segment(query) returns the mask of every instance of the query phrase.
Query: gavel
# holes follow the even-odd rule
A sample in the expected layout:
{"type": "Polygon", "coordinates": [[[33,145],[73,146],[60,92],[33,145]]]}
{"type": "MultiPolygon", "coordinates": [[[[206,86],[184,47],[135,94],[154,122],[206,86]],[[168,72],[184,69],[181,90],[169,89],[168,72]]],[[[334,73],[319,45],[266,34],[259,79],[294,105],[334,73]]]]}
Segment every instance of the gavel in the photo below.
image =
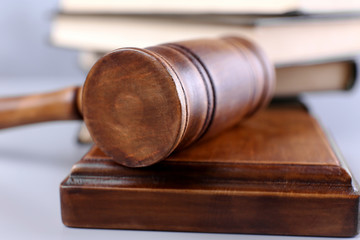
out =
{"type": "Polygon", "coordinates": [[[130,167],[139,167],[151,165],[165,158],[175,151],[186,147],[197,141],[207,139],[236,124],[241,120],[249,117],[267,104],[271,98],[275,86],[274,67],[258,45],[241,37],[225,37],[217,39],[203,39],[163,44],[143,49],[135,48],[121,48],[108,53],[97,61],[88,74],[83,87],[72,87],[51,93],[0,99],[0,128],[5,128],[45,121],[83,119],[95,144],[106,154],[122,165],[130,167]]]}

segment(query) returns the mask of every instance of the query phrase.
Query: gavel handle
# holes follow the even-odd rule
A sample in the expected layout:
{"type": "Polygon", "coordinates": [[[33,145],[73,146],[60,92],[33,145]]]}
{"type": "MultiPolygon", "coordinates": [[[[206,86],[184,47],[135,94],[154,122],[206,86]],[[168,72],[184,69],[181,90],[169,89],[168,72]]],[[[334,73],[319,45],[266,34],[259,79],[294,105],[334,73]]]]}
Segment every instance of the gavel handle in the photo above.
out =
{"type": "Polygon", "coordinates": [[[80,106],[81,94],[81,87],[69,87],[55,92],[40,94],[17,97],[4,98],[0,98],[0,129],[8,128],[26,124],[28,124],[48,121],[65,120],[73,120],[82,119],[80,106]]]}

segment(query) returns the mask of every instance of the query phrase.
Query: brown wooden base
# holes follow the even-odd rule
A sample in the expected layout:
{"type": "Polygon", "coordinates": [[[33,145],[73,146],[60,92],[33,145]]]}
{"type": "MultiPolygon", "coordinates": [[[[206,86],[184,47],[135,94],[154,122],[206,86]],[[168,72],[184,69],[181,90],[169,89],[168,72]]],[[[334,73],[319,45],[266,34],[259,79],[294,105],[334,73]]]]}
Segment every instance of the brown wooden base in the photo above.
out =
{"type": "Polygon", "coordinates": [[[181,152],[172,155],[166,160],[150,167],[136,169],[123,167],[115,163],[95,147],[78,162],[74,166],[70,174],[60,185],[62,216],[64,224],[72,227],[182,231],[242,233],[293,235],[335,236],[354,236],[358,233],[359,194],[350,173],[342,163],[317,123],[301,105],[274,105],[241,125],[239,125],[211,141],[200,143],[181,152]]]}

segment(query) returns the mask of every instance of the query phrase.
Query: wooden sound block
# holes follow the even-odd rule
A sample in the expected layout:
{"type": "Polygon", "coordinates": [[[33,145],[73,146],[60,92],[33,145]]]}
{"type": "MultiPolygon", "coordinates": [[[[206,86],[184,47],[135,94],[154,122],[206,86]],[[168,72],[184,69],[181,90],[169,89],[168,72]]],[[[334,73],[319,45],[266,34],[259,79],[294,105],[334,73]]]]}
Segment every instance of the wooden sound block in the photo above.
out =
{"type": "Polygon", "coordinates": [[[96,146],[77,163],[73,167],[70,174],[61,184],[61,196],[62,218],[65,225],[72,227],[181,231],[297,235],[332,236],[355,236],[358,230],[359,194],[354,180],[318,124],[301,104],[273,104],[272,106],[245,122],[207,142],[200,142],[185,150],[171,155],[164,161],[146,168],[129,168],[118,165],[100,151],[96,146]]]}

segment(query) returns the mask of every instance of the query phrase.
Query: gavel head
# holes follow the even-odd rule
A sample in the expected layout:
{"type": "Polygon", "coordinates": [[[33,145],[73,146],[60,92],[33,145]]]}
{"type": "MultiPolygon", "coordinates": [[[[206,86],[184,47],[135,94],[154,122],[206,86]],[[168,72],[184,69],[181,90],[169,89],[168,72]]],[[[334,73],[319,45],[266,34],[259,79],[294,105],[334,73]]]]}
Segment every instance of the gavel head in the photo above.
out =
{"type": "Polygon", "coordinates": [[[274,75],[273,66],[260,49],[253,43],[242,38],[234,37],[228,37],[220,39],[205,39],[193,41],[186,41],[161,45],[144,49],[130,48],[124,48],[116,50],[102,57],[90,70],[83,88],[82,99],[83,118],[96,145],[116,161],[126,166],[135,167],[148,166],[165,158],[175,150],[183,148],[200,139],[210,137],[231,126],[252,114],[267,104],[271,97],[274,86],[274,75]]]}

